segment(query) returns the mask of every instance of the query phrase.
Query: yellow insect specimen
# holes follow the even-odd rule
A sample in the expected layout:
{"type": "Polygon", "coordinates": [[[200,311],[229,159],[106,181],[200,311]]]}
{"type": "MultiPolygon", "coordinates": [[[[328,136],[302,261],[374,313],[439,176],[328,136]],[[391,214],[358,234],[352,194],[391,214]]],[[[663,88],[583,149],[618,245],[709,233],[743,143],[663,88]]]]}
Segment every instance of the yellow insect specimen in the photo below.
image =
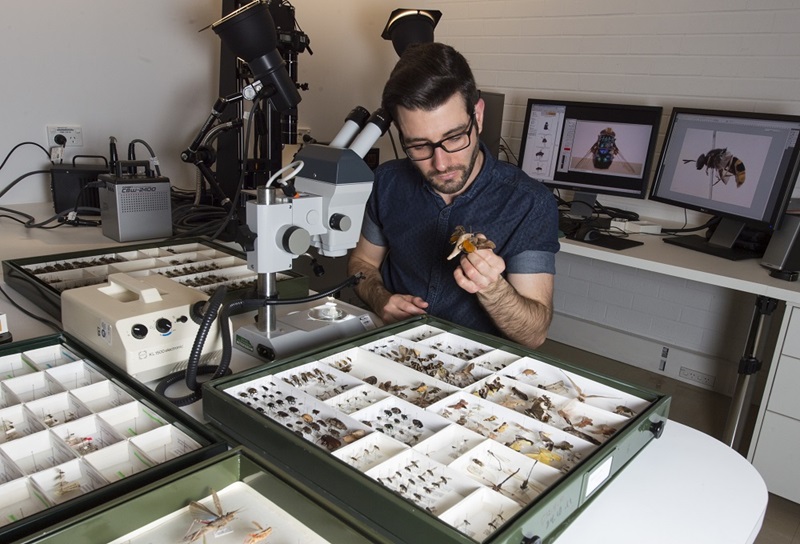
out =
{"type": "Polygon", "coordinates": [[[494,243],[479,234],[467,232],[463,226],[459,225],[450,236],[450,243],[456,246],[446,260],[451,260],[457,256],[462,252],[467,253],[471,253],[479,249],[492,249],[496,247],[494,243]]]}

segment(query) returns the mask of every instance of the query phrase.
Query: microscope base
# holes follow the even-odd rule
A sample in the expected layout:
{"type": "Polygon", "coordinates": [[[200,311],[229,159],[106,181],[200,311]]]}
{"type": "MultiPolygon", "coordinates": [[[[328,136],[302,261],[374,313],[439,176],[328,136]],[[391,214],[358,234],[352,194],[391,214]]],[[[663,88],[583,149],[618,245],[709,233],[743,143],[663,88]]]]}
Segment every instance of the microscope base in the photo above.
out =
{"type": "Polygon", "coordinates": [[[278,314],[276,330],[267,332],[261,331],[255,323],[238,328],[234,335],[234,346],[247,353],[268,362],[287,357],[309,350],[316,349],[325,344],[338,340],[345,339],[376,328],[375,316],[365,310],[340,301],[336,301],[303,308],[298,310],[296,306],[287,307],[288,313],[281,315],[282,309],[278,308],[278,314]]]}

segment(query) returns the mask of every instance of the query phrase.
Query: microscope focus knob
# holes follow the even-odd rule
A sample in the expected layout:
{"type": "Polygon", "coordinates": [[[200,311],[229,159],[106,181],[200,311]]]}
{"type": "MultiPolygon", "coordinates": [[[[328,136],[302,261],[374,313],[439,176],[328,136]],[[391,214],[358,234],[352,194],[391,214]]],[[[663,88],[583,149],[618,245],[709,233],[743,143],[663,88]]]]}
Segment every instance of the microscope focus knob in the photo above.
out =
{"type": "Polygon", "coordinates": [[[165,318],[159,318],[156,322],[156,330],[163,334],[169,333],[172,329],[172,325],[171,321],[165,318]]]}
{"type": "Polygon", "coordinates": [[[343,214],[335,213],[330,216],[329,224],[330,228],[340,231],[347,231],[352,227],[352,222],[349,216],[343,214]]]}
{"type": "Polygon", "coordinates": [[[279,232],[279,244],[282,249],[294,255],[299,255],[306,252],[311,242],[310,234],[303,228],[295,226],[290,226],[279,232]]]}

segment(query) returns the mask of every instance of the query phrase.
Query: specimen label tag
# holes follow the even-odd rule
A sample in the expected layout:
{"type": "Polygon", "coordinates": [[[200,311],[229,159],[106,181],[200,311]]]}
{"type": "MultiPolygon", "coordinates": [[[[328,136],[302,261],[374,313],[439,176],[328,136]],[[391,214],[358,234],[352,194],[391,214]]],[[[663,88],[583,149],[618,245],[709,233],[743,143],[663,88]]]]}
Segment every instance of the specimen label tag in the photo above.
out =
{"type": "Polygon", "coordinates": [[[586,490],[584,498],[588,498],[610,475],[613,460],[613,456],[610,456],[605,460],[587,476],[586,490]]]}

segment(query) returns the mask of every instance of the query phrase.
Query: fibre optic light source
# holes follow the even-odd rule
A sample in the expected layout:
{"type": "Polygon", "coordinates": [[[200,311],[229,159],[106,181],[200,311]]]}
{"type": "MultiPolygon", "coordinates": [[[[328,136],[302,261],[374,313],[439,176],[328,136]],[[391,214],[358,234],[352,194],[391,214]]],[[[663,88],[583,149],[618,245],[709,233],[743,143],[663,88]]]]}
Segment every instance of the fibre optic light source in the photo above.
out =
{"type": "Polygon", "coordinates": [[[426,43],[433,42],[434,36],[434,29],[442,15],[440,11],[436,10],[396,9],[391,14],[381,36],[384,39],[392,41],[396,53],[400,56],[409,45],[416,43],[426,43]]]}
{"type": "Polygon", "coordinates": [[[247,63],[253,75],[254,80],[261,83],[276,110],[285,112],[297,105],[301,100],[298,90],[285,67],[285,63],[277,48],[277,32],[266,2],[256,0],[229,14],[212,25],[213,30],[233,53],[247,63]]]}

